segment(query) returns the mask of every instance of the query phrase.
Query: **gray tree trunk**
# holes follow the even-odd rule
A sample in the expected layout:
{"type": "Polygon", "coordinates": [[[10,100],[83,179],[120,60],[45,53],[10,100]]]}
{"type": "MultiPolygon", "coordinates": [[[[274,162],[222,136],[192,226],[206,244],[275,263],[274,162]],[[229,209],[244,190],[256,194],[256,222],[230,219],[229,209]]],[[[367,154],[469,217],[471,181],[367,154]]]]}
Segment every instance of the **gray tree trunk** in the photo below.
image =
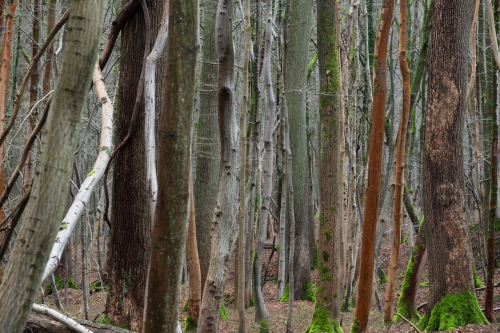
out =
{"type": "Polygon", "coordinates": [[[294,213],[296,221],[295,255],[294,259],[295,293],[296,299],[302,299],[306,292],[305,287],[306,281],[310,280],[309,239],[308,204],[309,191],[307,177],[307,165],[308,161],[307,154],[306,102],[305,95],[308,59],[308,46],[311,28],[311,2],[307,0],[290,0],[290,9],[287,14],[288,33],[285,42],[284,65],[285,93],[289,116],[290,147],[293,158],[292,172],[293,176],[294,202],[294,213]]]}

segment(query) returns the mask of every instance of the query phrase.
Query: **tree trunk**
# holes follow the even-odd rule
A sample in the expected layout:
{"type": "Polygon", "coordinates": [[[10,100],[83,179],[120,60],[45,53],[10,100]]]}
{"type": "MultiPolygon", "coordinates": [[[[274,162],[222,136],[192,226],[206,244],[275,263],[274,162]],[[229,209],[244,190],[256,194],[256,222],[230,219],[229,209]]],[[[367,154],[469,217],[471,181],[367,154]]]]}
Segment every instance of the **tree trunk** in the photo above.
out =
{"type": "Polygon", "coordinates": [[[196,174],[194,188],[196,219],[197,238],[201,275],[201,287],[203,292],[210,262],[211,244],[211,234],[213,210],[216,203],[219,165],[220,147],[218,123],[217,118],[217,64],[215,36],[215,23],[217,8],[217,1],[204,1],[203,39],[203,45],[201,51],[201,66],[199,78],[200,80],[199,103],[200,114],[197,127],[196,168],[196,174]]]}
{"type": "MultiPolygon", "coordinates": [[[[26,134],[26,137],[29,138],[35,127],[38,114],[38,110],[35,106],[38,98],[38,84],[39,78],[38,67],[38,63],[36,63],[30,78],[29,109],[31,113],[28,117],[28,122],[26,134]]],[[[39,13],[40,6],[39,5],[39,0],[33,0],[33,15],[32,50],[32,58],[38,53],[38,46],[40,38],[39,13]]],[[[35,151],[34,150],[29,154],[25,164],[25,171],[23,181],[23,192],[25,192],[31,187],[34,174],[35,151]]]]}
{"type": "Polygon", "coordinates": [[[397,137],[396,166],[394,202],[394,214],[392,240],[388,277],[385,297],[384,302],[384,322],[392,322],[394,313],[393,308],[393,302],[397,269],[399,266],[399,251],[401,239],[401,226],[403,218],[403,201],[404,181],[406,148],[406,134],[410,108],[410,72],[407,60],[407,13],[408,7],[407,0],[401,0],[400,7],[399,61],[403,84],[403,96],[401,118],[397,137]]]}
{"type": "Polygon", "coordinates": [[[64,213],[64,205],[69,188],[67,182],[71,175],[82,109],[92,74],[92,65],[96,59],[98,47],[98,37],[101,32],[103,7],[101,1],[82,1],[74,0],[72,4],[72,9],[68,25],[68,36],[62,61],[64,65],[57,83],[49,114],[43,148],[43,152],[37,168],[37,176],[34,182],[31,199],[26,209],[24,223],[15,243],[0,290],[0,303],[3,310],[0,315],[0,322],[3,330],[14,333],[23,331],[33,302],[39,287],[41,276],[60,222],[64,213]]]}
{"type": "Polygon", "coordinates": [[[158,152],[157,156],[158,172],[158,198],[155,212],[152,239],[152,248],[146,295],[147,298],[143,328],[143,332],[175,332],[178,324],[181,277],[188,228],[189,210],[189,192],[191,129],[192,114],[194,107],[195,71],[197,58],[198,28],[198,4],[196,0],[169,0],[169,24],[167,73],[164,84],[162,108],[158,125],[158,152]]]}
{"type": "Polygon", "coordinates": [[[341,92],[341,83],[339,35],[337,21],[339,17],[337,1],[322,0],[318,2],[318,19],[317,23],[318,39],[318,54],[320,85],[320,120],[321,126],[320,135],[321,141],[319,162],[320,205],[321,211],[319,222],[318,267],[319,271],[317,284],[318,288],[312,320],[305,333],[322,332],[342,332],[340,321],[340,309],[343,291],[343,280],[341,256],[341,226],[343,219],[341,207],[343,203],[342,170],[343,166],[340,157],[339,147],[344,138],[341,134],[339,119],[343,110],[340,106],[341,92]]]}
{"type": "Polygon", "coordinates": [[[275,114],[275,107],[276,103],[273,89],[271,67],[271,54],[273,39],[272,31],[273,27],[272,14],[272,0],[267,0],[266,5],[266,29],[264,55],[262,71],[263,71],[265,89],[267,102],[265,115],[264,146],[265,154],[262,161],[262,175],[263,179],[262,192],[262,200],[260,204],[257,239],[255,252],[254,267],[254,279],[253,283],[254,287],[254,294],[256,310],[255,313],[255,321],[261,325],[261,327],[269,328],[269,316],[264,301],[262,293],[262,256],[263,246],[266,239],[268,219],[269,220],[273,180],[274,162],[274,153],[273,134],[275,114]]]}
{"type": "Polygon", "coordinates": [[[309,190],[307,178],[307,138],[305,93],[308,59],[308,47],[311,28],[311,2],[307,0],[290,0],[290,5],[286,15],[288,28],[287,36],[285,41],[284,62],[284,76],[286,101],[289,114],[289,125],[290,145],[293,158],[292,172],[293,176],[294,202],[294,213],[296,221],[295,242],[294,272],[295,282],[295,299],[302,299],[306,298],[306,287],[310,280],[309,233],[314,231],[309,230],[308,213],[308,200],[309,190]]]}
{"type": "Polygon", "coordinates": [[[198,325],[198,333],[209,333],[218,331],[221,303],[223,299],[227,268],[229,263],[229,256],[235,233],[236,223],[233,214],[237,192],[236,165],[236,139],[235,118],[233,106],[234,98],[234,53],[232,37],[232,30],[233,0],[220,0],[217,8],[216,33],[217,54],[219,67],[218,78],[218,113],[221,148],[217,201],[213,215],[212,247],[210,257],[210,264],[202,298],[202,302],[200,318],[198,325]]]}
{"type": "Polygon", "coordinates": [[[196,236],[197,232],[196,227],[196,218],[194,204],[193,182],[192,175],[193,172],[191,158],[190,161],[189,172],[190,170],[189,181],[190,209],[189,222],[187,240],[187,260],[189,271],[189,304],[188,311],[189,315],[194,322],[198,322],[201,300],[201,292],[202,294],[201,281],[200,264],[198,254],[198,249],[196,241],[196,236]]]}
{"type": "MultiPolygon", "coordinates": [[[[116,325],[124,325],[132,330],[139,331],[143,321],[144,298],[150,254],[151,238],[151,227],[146,156],[147,151],[144,138],[144,124],[145,120],[144,103],[141,102],[133,136],[128,144],[116,156],[113,173],[112,192],[113,203],[110,209],[112,218],[107,263],[109,290],[105,313],[116,325]]],[[[143,64],[140,60],[144,57],[145,43],[153,45],[162,22],[164,1],[156,0],[148,2],[151,25],[151,40],[146,42],[144,14],[139,9],[133,14],[122,31],[122,39],[119,81],[117,100],[117,115],[115,119],[115,141],[117,145],[126,137],[129,131],[133,106],[136,102],[137,88],[143,64]]],[[[157,66],[156,82],[161,82],[164,61],[160,61],[157,66]]],[[[160,108],[161,84],[157,84],[156,105],[160,108]]],[[[123,6],[130,1],[123,0],[123,6]]]]}
{"type": "Polygon", "coordinates": [[[457,326],[464,326],[470,323],[479,324],[487,322],[479,307],[474,291],[472,272],[472,253],[469,241],[468,225],[464,203],[464,176],[462,143],[463,121],[465,108],[467,49],[467,41],[472,14],[472,1],[454,0],[450,1],[436,0],[432,18],[432,29],[430,39],[428,99],[425,120],[423,166],[424,190],[424,207],[426,242],[427,250],[434,255],[429,256],[429,298],[425,316],[420,323],[420,327],[429,331],[434,330],[453,329],[457,326]],[[447,321],[439,314],[444,310],[448,317],[452,317],[453,321],[447,321]]]}
{"type": "Polygon", "coordinates": [[[394,0],[384,0],[382,9],[380,24],[375,47],[373,89],[372,124],[369,155],[367,196],[364,216],[359,278],[355,317],[351,331],[355,333],[365,331],[368,323],[369,314],[371,307],[371,297],[373,290],[374,258],[376,225],[379,205],[381,178],[382,152],[384,137],[384,119],[387,89],[386,84],[386,64],[390,31],[394,7],[394,0]]]}

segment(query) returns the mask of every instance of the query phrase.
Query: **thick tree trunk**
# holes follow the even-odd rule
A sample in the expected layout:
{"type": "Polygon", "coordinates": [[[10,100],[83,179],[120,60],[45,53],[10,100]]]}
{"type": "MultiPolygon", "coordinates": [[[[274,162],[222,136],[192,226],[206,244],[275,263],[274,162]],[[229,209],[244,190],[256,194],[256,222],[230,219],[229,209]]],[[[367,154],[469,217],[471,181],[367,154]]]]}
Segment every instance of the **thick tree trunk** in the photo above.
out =
{"type": "Polygon", "coordinates": [[[69,188],[67,182],[70,178],[73,165],[73,156],[77,141],[77,136],[84,100],[86,96],[92,72],[92,65],[96,59],[98,47],[98,37],[101,31],[103,10],[102,1],[80,1],[76,0],[71,3],[72,9],[68,25],[68,34],[63,59],[63,65],[52,102],[44,140],[42,157],[39,162],[30,200],[26,209],[24,223],[15,243],[0,290],[0,303],[3,310],[0,315],[1,330],[14,333],[23,331],[33,302],[39,286],[45,263],[48,259],[51,247],[64,213],[64,204],[69,188]]]}
{"type": "Polygon", "coordinates": [[[366,205],[364,217],[358,291],[355,317],[351,331],[355,333],[365,331],[368,323],[369,314],[371,307],[371,297],[373,290],[374,258],[376,222],[379,205],[381,178],[382,154],[384,135],[384,119],[387,89],[386,84],[386,64],[390,31],[394,7],[394,0],[384,0],[382,8],[380,24],[375,47],[373,89],[372,126],[370,138],[370,143],[368,171],[368,183],[366,205]]]}
{"type": "Polygon", "coordinates": [[[321,141],[319,161],[320,206],[321,210],[319,221],[318,268],[319,269],[318,288],[312,320],[305,333],[322,332],[342,332],[340,324],[340,308],[342,299],[343,281],[341,254],[341,226],[343,219],[341,206],[343,202],[342,171],[343,166],[340,157],[339,147],[344,138],[341,134],[339,119],[343,110],[340,106],[341,92],[341,77],[339,53],[339,34],[337,22],[339,17],[337,1],[321,0],[318,4],[318,19],[317,23],[318,39],[318,55],[320,84],[320,112],[321,126],[320,135],[321,141]]]}
{"type": "Polygon", "coordinates": [[[306,286],[310,281],[309,232],[308,211],[308,200],[309,190],[307,178],[307,141],[305,89],[306,85],[308,58],[308,46],[311,28],[311,2],[307,0],[290,0],[290,5],[286,15],[288,28],[287,37],[285,41],[284,62],[284,77],[286,101],[289,114],[289,125],[290,145],[293,158],[292,172],[293,176],[294,202],[294,212],[296,221],[295,242],[294,272],[295,282],[295,299],[303,299],[306,295],[306,286]]]}
{"type": "MultiPolygon", "coordinates": [[[[111,225],[107,267],[109,286],[109,290],[106,306],[106,314],[116,325],[124,325],[132,330],[140,330],[143,320],[144,296],[146,284],[151,242],[151,225],[147,174],[146,151],[144,136],[144,125],[145,119],[144,104],[141,101],[133,135],[129,143],[116,156],[113,173],[112,192],[113,204],[111,208],[111,225]]],[[[117,145],[128,135],[134,105],[136,101],[137,87],[143,64],[142,60],[144,55],[145,43],[153,44],[161,24],[165,1],[155,0],[148,3],[151,23],[151,41],[146,41],[144,16],[142,10],[137,10],[131,17],[122,31],[122,46],[117,103],[117,115],[115,119],[115,141],[117,145]]],[[[161,82],[164,59],[157,64],[156,82],[161,82]]],[[[157,84],[156,107],[160,108],[161,84],[157,84]]],[[[130,1],[123,0],[124,6],[130,1]]]]}
{"type": "Polygon", "coordinates": [[[217,8],[217,1],[204,1],[203,39],[203,44],[201,52],[201,66],[199,78],[200,89],[199,94],[200,105],[199,103],[200,114],[197,128],[196,165],[196,174],[194,186],[195,208],[197,216],[196,223],[197,234],[196,236],[199,253],[202,293],[204,288],[210,262],[212,217],[217,195],[217,186],[219,178],[220,152],[220,143],[217,116],[217,59],[215,37],[215,23],[217,8]]]}
{"type": "Polygon", "coordinates": [[[423,164],[425,230],[427,251],[433,254],[429,256],[429,298],[425,316],[419,326],[428,330],[454,329],[455,326],[464,326],[470,323],[487,323],[486,319],[480,309],[475,295],[472,274],[472,253],[469,241],[468,225],[464,203],[464,177],[462,139],[466,86],[467,41],[472,14],[472,0],[436,0],[433,13],[429,62],[429,77],[427,109],[425,119],[423,164]],[[444,320],[440,315],[444,308],[448,315],[454,318],[453,322],[444,320]]]}
{"type": "Polygon", "coordinates": [[[158,151],[157,155],[158,173],[158,198],[155,212],[152,239],[151,261],[149,267],[146,297],[147,298],[143,328],[143,333],[156,332],[175,332],[178,324],[181,277],[188,228],[189,210],[189,194],[191,130],[192,114],[194,107],[195,74],[198,46],[198,0],[169,0],[167,73],[163,87],[163,102],[158,127],[158,151]]]}
{"type": "Polygon", "coordinates": [[[218,331],[220,312],[223,296],[230,251],[236,231],[236,220],[233,214],[237,192],[236,165],[236,137],[235,118],[233,106],[234,100],[234,53],[232,35],[232,28],[233,0],[220,0],[217,9],[216,31],[217,52],[219,68],[218,77],[218,116],[221,147],[217,201],[213,215],[212,247],[210,257],[210,264],[202,298],[202,303],[200,317],[198,325],[198,333],[214,333],[218,331]]]}

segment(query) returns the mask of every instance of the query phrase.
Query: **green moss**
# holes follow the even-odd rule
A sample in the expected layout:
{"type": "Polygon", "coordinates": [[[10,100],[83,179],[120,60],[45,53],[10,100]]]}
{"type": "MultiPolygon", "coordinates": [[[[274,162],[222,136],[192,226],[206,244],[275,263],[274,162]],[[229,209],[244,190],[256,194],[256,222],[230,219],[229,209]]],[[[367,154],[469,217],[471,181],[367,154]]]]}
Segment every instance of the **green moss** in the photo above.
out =
{"type": "Polygon", "coordinates": [[[474,263],[472,266],[473,270],[473,272],[474,284],[475,288],[479,288],[484,287],[484,285],[479,278],[479,277],[476,270],[474,263]]]}
{"type": "MultiPolygon", "coordinates": [[[[405,292],[410,286],[410,278],[412,274],[414,266],[413,263],[413,254],[409,259],[402,286],[400,295],[398,301],[398,307],[396,313],[400,314],[412,322],[417,323],[421,319],[415,306],[411,304],[409,300],[405,298],[405,292]]],[[[399,321],[403,319],[399,316],[395,316],[393,321],[399,321]]]]}
{"type": "Polygon", "coordinates": [[[327,310],[323,308],[317,308],[315,307],[312,318],[311,322],[307,328],[303,333],[315,333],[319,332],[324,333],[343,333],[342,329],[338,320],[331,320],[329,314],[327,310]]]}
{"type": "Polygon", "coordinates": [[[100,324],[114,326],[116,326],[116,324],[105,314],[103,314],[96,322],[100,324]]]}
{"type": "Polygon", "coordinates": [[[425,287],[429,286],[429,282],[428,281],[424,281],[420,283],[419,286],[421,287],[425,287]]]}
{"type": "MultiPolygon", "coordinates": [[[[64,288],[64,279],[60,276],[55,274],[54,278],[55,278],[56,287],[59,291],[60,290],[64,288]]],[[[67,284],[69,288],[79,290],[80,288],[79,287],[72,278],[68,278],[68,282],[67,284]]],[[[51,284],[47,284],[44,289],[45,295],[51,295],[52,293],[52,286],[51,284]]]]}
{"type": "Polygon", "coordinates": [[[318,246],[316,246],[315,253],[314,258],[313,256],[313,261],[311,266],[311,270],[316,270],[318,267],[318,246]]]}
{"type": "Polygon", "coordinates": [[[314,66],[317,60],[317,52],[315,52],[311,60],[309,61],[308,66],[308,72],[307,76],[310,77],[314,68],[314,66]]]}
{"type": "Polygon", "coordinates": [[[188,316],[187,316],[185,320],[185,325],[184,332],[196,332],[197,330],[197,323],[192,317],[188,316]]]}
{"type": "Polygon", "coordinates": [[[353,323],[351,327],[350,333],[362,333],[363,331],[364,330],[360,327],[360,323],[359,321],[355,316],[353,322],[353,323]]]}
{"type": "Polygon", "coordinates": [[[187,312],[189,308],[189,299],[187,299],[184,305],[181,310],[183,312],[187,312]]]}
{"type": "Polygon", "coordinates": [[[262,319],[260,322],[260,326],[259,333],[269,333],[269,323],[267,319],[262,319]]]}
{"type": "Polygon", "coordinates": [[[469,324],[488,324],[488,322],[481,310],[474,292],[468,291],[463,294],[448,294],[436,305],[433,308],[430,315],[425,315],[418,324],[419,329],[429,331],[444,330],[446,331],[455,329],[458,327],[465,326],[469,324]]]}
{"type": "Polygon", "coordinates": [[[288,283],[285,287],[283,294],[279,301],[280,302],[284,303],[288,302],[289,298],[289,286],[288,283]]]}
{"type": "Polygon", "coordinates": [[[228,316],[226,311],[224,302],[223,301],[221,306],[220,313],[220,319],[225,320],[229,320],[229,316],[228,316]]]}
{"type": "Polygon", "coordinates": [[[380,269],[379,272],[379,282],[380,284],[384,284],[387,283],[387,276],[383,269],[380,269]]]}
{"type": "Polygon", "coordinates": [[[315,288],[311,281],[309,280],[308,279],[305,283],[305,288],[306,292],[304,298],[304,300],[308,300],[314,302],[316,301],[315,292],[315,288]]]}

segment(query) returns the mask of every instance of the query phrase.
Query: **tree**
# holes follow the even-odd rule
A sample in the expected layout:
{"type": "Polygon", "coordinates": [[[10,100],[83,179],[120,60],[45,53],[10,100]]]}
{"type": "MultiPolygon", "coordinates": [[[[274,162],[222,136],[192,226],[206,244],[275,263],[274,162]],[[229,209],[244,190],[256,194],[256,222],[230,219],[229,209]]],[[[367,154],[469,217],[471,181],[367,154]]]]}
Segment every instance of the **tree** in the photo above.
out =
{"type": "Polygon", "coordinates": [[[204,288],[210,262],[211,244],[211,225],[217,194],[217,186],[219,178],[220,151],[219,130],[217,116],[217,66],[213,65],[217,62],[215,35],[215,24],[217,8],[217,0],[204,1],[203,30],[203,46],[201,52],[202,59],[200,73],[199,109],[200,113],[197,129],[196,166],[196,177],[194,185],[197,236],[197,242],[199,253],[202,293],[204,288]]]}
{"type": "Polygon", "coordinates": [[[410,110],[410,72],[407,59],[407,15],[408,7],[407,0],[401,0],[400,5],[399,61],[403,84],[403,97],[401,117],[397,139],[395,187],[394,196],[394,214],[391,251],[386,293],[384,303],[384,322],[391,322],[393,318],[393,302],[397,269],[399,266],[399,251],[401,239],[401,227],[403,215],[403,204],[404,180],[406,149],[406,137],[407,127],[410,110]]]}
{"type": "Polygon", "coordinates": [[[373,289],[374,259],[376,225],[378,213],[381,181],[382,152],[384,137],[384,120],[387,88],[386,79],[388,43],[394,7],[394,0],[385,0],[383,4],[380,23],[376,41],[373,68],[373,86],[372,127],[370,137],[369,149],[367,198],[365,208],[361,250],[359,279],[355,318],[350,331],[354,333],[366,331],[371,304],[371,297],[373,289]]]}
{"type": "Polygon", "coordinates": [[[318,288],[312,321],[306,331],[307,333],[320,332],[342,332],[339,320],[343,286],[343,279],[341,267],[341,230],[342,216],[340,207],[343,203],[343,192],[341,184],[341,170],[342,166],[339,148],[343,139],[339,119],[342,111],[340,100],[341,79],[338,36],[339,36],[337,21],[339,17],[337,1],[325,0],[319,0],[317,25],[318,39],[318,55],[320,82],[320,110],[321,128],[320,133],[321,143],[319,161],[319,174],[321,214],[319,220],[318,268],[319,272],[317,284],[318,288]]]}
{"type": "MultiPolygon", "coordinates": [[[[116,156],[113,173],[112,192],[113,204],[111,208],[111,225],[107,267],[108,274],[109,290],[105,313],[116,325],[124,325],[132,330],[140,330],[143,321],[144,295],[146,287],[148,265],[150,256],[152,222],[150,218],[150,208],[148,192],[146,153],[144,134],[144,104],[141,99],[137,100],[139,82],[144,63],[138,59],[144,59],[146,43],[148,48],[153,45],[160,27],[164,10],[164,1],[155,0],[148,3],[150,16],[151,40],[146,39],[146,23],[140,10],[136,10],[122,30],[122,39],[118,93],[117,98],[117,115],[115,119],[115,141],[118,146],[129,134],[131,127],[134,131],[129,143],[121,149],[116,156]],[[135,124],[132,119],[134,107],[138,107],[135,124]]],[[[156,82],[161,82],[162,75],[160,73],[164,66],[164,62],[160,60],[157,66],[156,82]]],[[[161,85],[157,84],[156,105],[160,107],[160,89],[161,85]]],[[[123,0],[124,7],[130,0],[123,0]]]]}
{"type": "Polygon", "coordinates": [[[185,252],[189,215],[189,194],[191,131],[192,112],[194,108],[195,73],[198,49],[198,0],[170,0],[169,6],[167,63],[163,94],[163,101],[158,128],[158,151],[157,155],[158,173],[158,197],[155,211],[151,253],[146,294],[147,296],[143,332],[175,332],[178,320],[182,265],[185,252]]]}
{"type": "Polygon", "coordinates": [[[232,28],[233,0],[220,0],[217,7],[216,30],[216,36],[217,54],[219,67],[218,72],[218,94],[217,99],[220,140],[221,144],[219,176],[217,199],[212,221],[214,228],[212,232],[212,245],[210,257],[210,265],[203,293],[200,317],[198,325],[198,333],[217,332],[223,296],[230,251],[235,234],[235,219],[233,212],[237,190],[236,135],[234,111],[233,105],[234,101],[234,53],[232,35],[232,28]]]}
{"type": "Polygon", "coordinates": [[[64,204],[68,191],[67,181],[70,177],[73,166],[73,157],[76,146],[83,105],[87,92],[98,49],[98,39],[102,26],[103,2],[98,0],[90,1],[73,0],[71,4],[71,13],[69,21],[65,50],[62,61],[63,65],[52,102],[45,135],[43,135],[42,156],[38,164],[30,201],[26,209],[24,223],[15,243],[0,290],[0,303],[3,310],[0,316],[0,323],[6,332],[22,332],[40,284],[41,276],[60,222],[64,213],[64,204]]]}
{"type": "Polygon", "coordinates": [[[425,232],[427,249],[431,254],[428,261],[429,273],[429,297],[425,315],[418,326],[427,330],[448,330],[471,323],[479,324],[487,322],[479,307],[474,291],[472,272],[472,258],[464,200],[464,175],[462,141],[463,120],[465,109],[468,35],[472,14],[472,0],[464,1],[455,0],[449,1],[435,0],[430,37],[431,41],[428,68],[428,98],[425,118],[423,164],[425,232]]]}
{"type": "Polygon", "coordinates": [[[308,49],[311,26],[311,2],[307,0],[290,0],[290,6],[286,14],[287,34],[284,52],[284,76],[286,101],[289,113],[289,120],[290,146],[293,158],[292,172],[293,176],[294,202],[296,225],[296,240],[290,240],[296,242],[294,260],[295,294],[296,299],[302,299],[306,296],[307,286],[310,281],[310,255],[309,232],[313,232],[310,228],[307,209],[309,190],[307,178],[307,165],[308,161],[306,123],[306,103],[304,90],[306,85],[308,58],[308,49]]]}

